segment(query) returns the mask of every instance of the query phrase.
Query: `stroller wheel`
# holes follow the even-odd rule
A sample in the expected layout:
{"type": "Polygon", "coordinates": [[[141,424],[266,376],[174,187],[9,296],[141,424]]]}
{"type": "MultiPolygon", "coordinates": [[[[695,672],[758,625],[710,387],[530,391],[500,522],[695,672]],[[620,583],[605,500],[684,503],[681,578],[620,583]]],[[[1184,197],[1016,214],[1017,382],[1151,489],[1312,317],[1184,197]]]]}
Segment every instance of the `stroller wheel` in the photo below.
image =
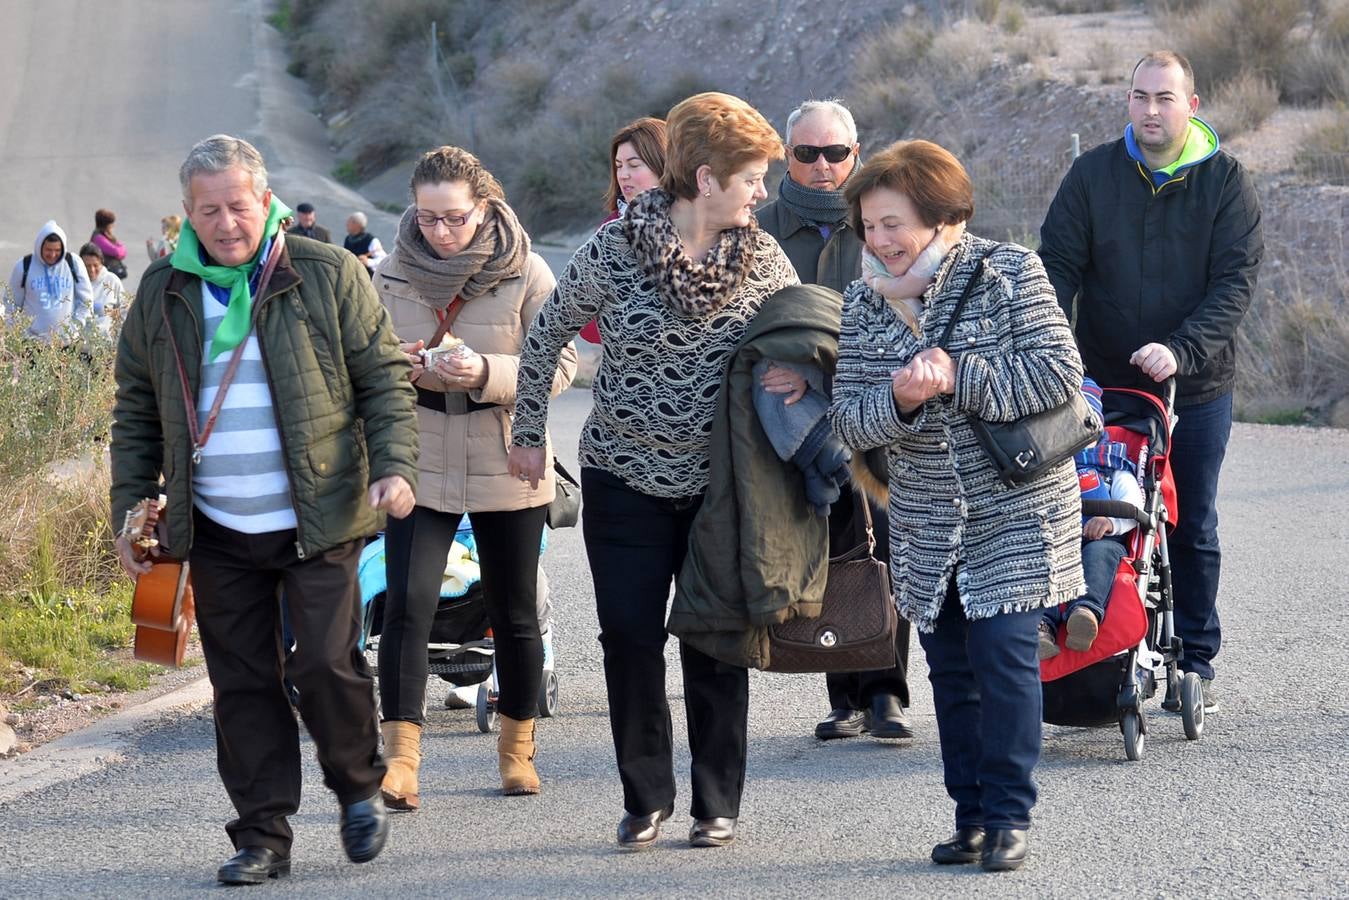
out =
{"type": "Polygon", "coordinates": [[[1186,740],[1197,740],[1202,736],[1204,721],[1204,703],[1201,678],[1198,674],[1192,672],[1184,674],[1180,684],[1180,708],[1186,740]]]}
{"type": "Polygon", "coordinates": [[[476,701],[476,722],[480,732],[489,733],[495,729],[498,721],[498,714],[495,701],[491,694],[490,688],[491,678],[479,684],[476,701]]]}
{"type": "Polygon", "coordinates": [[[1140,711],[1133,709],[1124,711],[1120,724],[1125,746],[1126,756],[1129,761],[1139,761],[1143,755],[1145,742],[1145,728],[1140,711]]]}
{"type": "Polygon", "coordinates": [[[549,718],[555,716],[558,710],[559,682],[555,671],[546,671],[540,688],[538,710],[540,717],[549,718]]]}

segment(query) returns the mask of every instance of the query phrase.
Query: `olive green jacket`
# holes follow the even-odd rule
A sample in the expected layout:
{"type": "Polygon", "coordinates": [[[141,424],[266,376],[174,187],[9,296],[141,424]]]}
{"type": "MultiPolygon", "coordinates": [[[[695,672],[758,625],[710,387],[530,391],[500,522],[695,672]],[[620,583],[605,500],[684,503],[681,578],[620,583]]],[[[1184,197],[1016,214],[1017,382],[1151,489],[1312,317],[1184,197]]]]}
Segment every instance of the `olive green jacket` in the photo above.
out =
{"type": "Polygon", "coordinates": [[[796,617],[818,617],[828,575],[828,519],[814,514],[806,498],[803,477],[796,465],[780,460],[759,421],[754,405],[753,365],[763,358],[815,366],[832,378],[836,362],[842,299],[836,292],[816,285],[791,285],[776,292],[761,308],[728,365],[718,397],[710,440],[711,460],[708,488],[690,531],[687,555],[678,577],[668,625],[669,632],[714,658],[739,666],[763,668],[769,664],[767,627],[796,617]]]}
{"type": "MultiPolygon", "coordinates": [[[[252,319],[270,388],[297,520],[296,552],[301,559],[379,530],[383,519],[366,500],[368,483],[395,474],[416,488],[418,442],[409,364],[398,346],[387,315],[359,261],[343,249],[290,234],[265,295],[253,302],[252,319]]],[[[168,496],[166,551],[184,557],[192,545],[192,447],[177,362],[166,329],[164,310],[181,354],[193,401],[199,394],[204,339],[202,285],[198,278],[173,269],[165,258],[151,265],[143,276],[120,337],[115,366],[117,389],[111,437],[111,511],[115,528],[136,502],[163,493],[168,496]]]]}
{"type": "Polygon", "coordinates": [[[860,278],[863,243],[846,219],[833,227],[828,240],[822,236],[817,226],[803,220],[777,199],[756,210],[759,227],[776,239],[788,257],[803,283],[823,285],[843,295],[851,282],[860,278]]]}

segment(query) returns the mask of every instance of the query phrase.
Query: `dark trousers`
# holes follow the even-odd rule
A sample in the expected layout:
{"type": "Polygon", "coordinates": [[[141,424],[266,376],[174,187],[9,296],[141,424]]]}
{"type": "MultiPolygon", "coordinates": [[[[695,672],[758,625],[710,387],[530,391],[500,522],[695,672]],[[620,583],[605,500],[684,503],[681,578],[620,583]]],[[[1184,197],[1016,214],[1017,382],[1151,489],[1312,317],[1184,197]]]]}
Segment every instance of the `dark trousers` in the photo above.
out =
{"type": "Polygon", "coordinates": [[[361,543],[352,541],[302,560],[296,558],[296,530],[258,534],[240,533],[224,527],[195,512],[195,540],[190,555],[197,623],[214,695],[218,771],[239,816],[226,827],[235,847],[262,846],[288,854],[293,835],[286,818],[298,811],[301,793],[299,734],[295,716],[284,687],[279,591],[285,591],[297,647],[284,669],[299,691],[299,712],[313,740],[326,785],[344,806],[376,794],[386,769],[379,753],[372,675],[357,647],[361,632],[360,596],[355,572],[361,543]]]}
{"type": "Polygon", "coordinates": [[[1057,606],[1047,607],[1043,613],[1044,620],[1054,627],[1063,624],[1075,608],[1085,607],[1094,613],[1098,622],[1103,620],[1119,564],[1127,552],[1128,535],[1118,535],[1083,542],[1081,552],[1083,569],[1087,590],[1084,595],[1063,607],[1057,606]]]}
{"type": "MultiPolygon", "coordinates": [[[[872,700],[876,695],[889,694],[895,696],[903,708],[910,707],[910,696],[907,678],[910,638],[910,623],[901,616],[895,636],[895,665],[885,669],[861,672],[833,673],[826,675],[826,685],[831,709],[865,710],[869,708],[872,700]]],[[[855,491],[845,491],[830,509],[829,523],[830,537],[830,554],[836,556],[847,551],[865,541],[865,527],[856,503],[862,502],[862,495],[855,491]]],[[[875,557],[889,564],[889,535],[887,510],[872,503],[873,532],[876,540],[875,557]]]]}
{"type": "MultiPolygon", "coordinates": [[[[379,649],[380,695],[382,718],[424,724],[428,657],[427,650],[447,560],[461,516],[416,505],[412,514],[401,520],[390,518],[385,535],[387,588],[379,649]]],[[[539,550],[547,506],[519,510],[469,513],[479,556],[483,596],[494,639],[500,713],[515,720],[535,719],[542,676],[543,650],[536,604],[539,550]]]]}
{"type": "Polygon", "coordinates": [[[1180,517],[1174,531],[1168,538],[1174,593],[1176,631],[1183,641],[1184,655],[1179,667],[1208,679],[1214,676],[1212,662],[1221,647],[1221,631],[1217,605],[1221,558],[1216,503],[1219,476],[1228,443],[1232,421],[1232,398],[1229,394],[1203,404],[1178,409],[1179,420],[1173,431],[1170,463],[1175,480],[1180,517]]]}
{"type": "Polygon", "coordinates": [[[966,618],[955,590],[953,578],[932,634],[919,634],[928,662],[948,795],[956,802],[955,827],[1027,828],[1037,792],[1031,775],[1040,755],[1042,699],[1037,652],[1037,627],[1042,611],[1003,613],[971,621],[966,618]]]}
{"type": "MultiPolygon", "coordinates": [[[[676,796],[671,715],[666,693],[664,656],[666,607],[672,583],[686,556],[688,533],[702,497],[673,500],[654,497],[631,489],[620,479],[599,469],[583,468],[583,531],[595,589],[612,732],[626,810],[639,816],[670,806],[676,796]]],[[[692,765],[692,817],[738,817],[746,766],[748,694],[748,670],[715,660],[681,641],[680,648],[692,765]]]]}

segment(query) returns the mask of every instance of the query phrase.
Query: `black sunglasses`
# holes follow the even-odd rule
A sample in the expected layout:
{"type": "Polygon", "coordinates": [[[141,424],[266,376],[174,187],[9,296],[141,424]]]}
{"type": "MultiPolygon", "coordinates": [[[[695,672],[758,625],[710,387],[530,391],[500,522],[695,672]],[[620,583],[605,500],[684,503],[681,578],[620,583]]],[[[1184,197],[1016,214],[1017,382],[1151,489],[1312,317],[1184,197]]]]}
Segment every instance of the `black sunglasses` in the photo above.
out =
{"type": "Polygon", "coordinates": [[[822,153],[827,162],[833,164],[841,163],[852,154],[852,148],[846,145],[831,145],[822,147],[809,145],[797,145],[792,148],[793,156],[799,161],[806,164],[814,163],[822,153]]]}

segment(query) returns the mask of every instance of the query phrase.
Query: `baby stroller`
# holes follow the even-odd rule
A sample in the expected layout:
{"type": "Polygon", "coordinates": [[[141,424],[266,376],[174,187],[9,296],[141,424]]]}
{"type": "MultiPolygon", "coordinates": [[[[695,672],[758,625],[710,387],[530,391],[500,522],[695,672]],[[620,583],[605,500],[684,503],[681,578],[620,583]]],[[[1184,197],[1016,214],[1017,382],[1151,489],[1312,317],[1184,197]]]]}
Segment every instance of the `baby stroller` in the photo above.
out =
{"type": "Polygon", "coordinates": [[[1148,726],[1142,703],[1156,694],[1159,677],[1165,676],[1166,690],[1162,708],[1180,712],[1187,740],[1198,740],[1202,734],[1204,714],[1200,676],[1178,671],[1184,648],[1174,629],[1171,571],[1166,534],[1177,518],[1175,485],[1168,463],[1171,431],[1174,421],[1175,380],[1167,380],[1164,400],[1137,389],[1104,388],[1102,400],[1109,439],[1127,444],[1145,500],[1142,511],[1120,501],[1083,500],[1083,515],[1134,519],[1139,525],[1132,533],[1128,551],[1119,566],[1097,637],[1089,651],[1068,650],[1061,630],[1058,655],[1041,661],[1044,721],[1050,724],[1097,727],[1119,724],[1128,760],[1137,761],[1143,754],[1148,726]]]}
{"type": "MultiPolygon", "coordinates": [[[[451,684],[454,689],[477,685],[475,709],[477,726],[484,733],[492,731],[498,723],[497,700],[498,696],[493,641],[479,576],[476,542],[467,516],[462,521],[448,557],[440,598],[427,648],[429,673],[451,684]]],[[[367,546],[359,559],[358,570],[363,609],[363,649],[373,672],[378,673],[378,649],[386,585],[384,539],[381,535],[367,546]]],[[[548,581],[539,567],[538,606],[544,652],[543,677],[538,700],[539,716],[551,717],[557,714],[559,703],[559,684],[553,655],[548,581]]]]}

